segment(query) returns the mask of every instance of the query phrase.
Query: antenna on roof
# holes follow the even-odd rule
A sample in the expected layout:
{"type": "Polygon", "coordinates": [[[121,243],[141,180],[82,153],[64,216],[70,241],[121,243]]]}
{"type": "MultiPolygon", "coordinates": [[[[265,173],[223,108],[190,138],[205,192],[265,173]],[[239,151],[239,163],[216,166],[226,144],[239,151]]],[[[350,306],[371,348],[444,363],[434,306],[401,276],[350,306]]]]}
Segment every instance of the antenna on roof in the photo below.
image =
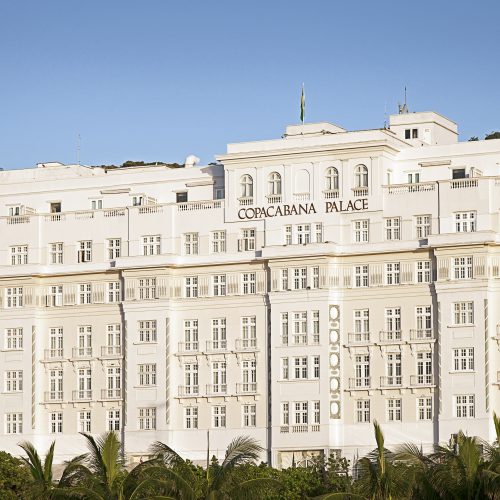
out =
{"type": "Polygon", "coordinates": [[[405,84],[404,91],[404,104],[402,105],[398,103],[399,114],[405,114],[409,113],[409,110],[407,104],[407,88],[405,84]]]}
{"type": "Polygon", "coordinates": [[[77,139],[77,159],[77,164],[80,165],[80,160],[81,142],[81,136],[82,135],[78,134],[77,139]]]}
{"type": "Polygon", "coordinates": [[[384,110],[384,129],[387,129],[387,100],[385,101],[384,110]]]}

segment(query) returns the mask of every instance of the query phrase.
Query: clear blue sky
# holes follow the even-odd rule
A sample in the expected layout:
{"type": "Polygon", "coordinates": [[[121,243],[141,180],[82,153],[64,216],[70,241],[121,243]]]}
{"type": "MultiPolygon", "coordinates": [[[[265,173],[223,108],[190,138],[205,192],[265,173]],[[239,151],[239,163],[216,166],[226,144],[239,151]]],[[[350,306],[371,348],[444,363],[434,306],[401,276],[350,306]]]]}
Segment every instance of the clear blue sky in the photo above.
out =
{"type": "Polygon", "coordinates": [[[206,164],[225,151],[226,143],[280,137],[286,124],[299,122],[300,84],[306,83],[306,121],[331,121],[349,129],[383,127],[385,106],[394,113],[406,83],[410,110],[435,110],[458,122],[462,140],[500,128],[499,1],[433,0],[400,1],[266,0],[239,1],[101,0],[4,0],[0,5],[0,168],[29,167],[44,161],[76,162],[77,136],[81,135],[81,162],[88,165],[119,163],[129,159],[142,160],[183,161],[187,154],[196,154],[206,164]]]}

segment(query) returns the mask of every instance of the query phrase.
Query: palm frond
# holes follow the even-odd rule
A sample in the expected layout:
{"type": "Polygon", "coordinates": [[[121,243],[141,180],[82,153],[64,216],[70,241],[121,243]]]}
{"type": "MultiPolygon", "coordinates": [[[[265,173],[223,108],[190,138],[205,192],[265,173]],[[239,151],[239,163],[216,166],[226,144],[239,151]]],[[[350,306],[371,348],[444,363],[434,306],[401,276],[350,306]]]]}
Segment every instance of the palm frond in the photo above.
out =
{"type": "Polygon", "coordinates": [[[64,462],[65,467],[61,476],[58,483],[58,487],[66,487],[73,486],[82,479],[90,474],[90,471],[83,464],[87,457],[87,454],[84,454],[77,456],[70,460],[64,462]]]}
{"type": "Polygon", "coordinates": [[[231,500],[253,500],[257,498],[264,498],[266,497],[265,493],[270,490],[274,493],[276,493],[284,486],[278,481],[271,478],[257,478],[244,481],[238,484],[229,490],[228,495],[231,500]]]}
{"type": "MultiPolygon", "coordinates": [[[[40,457],[36,449],[33,444],[27,441],[23,441],[19,445],[23,450],[26,454],[28,458],[22,456],[21,459],[28,467],[34,481],[40,484],[47,485],[47,479],[45,473],[45,469],[40,457]]],[[[55,442],[52,442],[51,448],[53,449],[55,442]]],[[[50,474],[50,482],[52,478],[50,474]]]]}

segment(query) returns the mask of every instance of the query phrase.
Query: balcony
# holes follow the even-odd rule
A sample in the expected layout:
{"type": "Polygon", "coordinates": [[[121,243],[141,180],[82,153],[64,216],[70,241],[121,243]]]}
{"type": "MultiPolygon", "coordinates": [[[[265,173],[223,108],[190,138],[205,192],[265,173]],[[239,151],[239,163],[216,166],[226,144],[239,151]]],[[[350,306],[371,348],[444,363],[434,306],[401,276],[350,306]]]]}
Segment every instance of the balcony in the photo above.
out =
{"type": "Polygon", "coordinates": [[[120,357],[122,354],[122,350],[121,346],[117,345],[113,345],[109,346],[102,346],[101,349],[101,356],[106,357],[120,357]]]}
{"type": "Polygon", "coordinates": [[[394,342],[398,343],[402,342],[402,334],[401,330],[382,330],[384,331],[380,331],[380,342],[383,343],[390,343],[394,342]]]}
{"type": "Polygon", "coordinates": [[[73,391],[72,392],[72,400],[75,401],[88,401],[92,400],[92,390],[75,390],[73,391]]]}
{"type": "Polygon", "coordinates": [[[297,425],[291,425],[293,426],[285,425],[281,425],[280,428],[280,433],[306,433],[310,431],[313,432],[319,432],[320,430],[320,425],[318,424],[314,424],[310,426],[306,424],[299,424],[297,425]]]}
{"type": "Polygon", "coordinates": [[[434,380],[434,376],[431,374],[423,374],[421,375],[414,375],[410,376],[410,385],[414,387],[427,386],[433,386],[435,385],[434,380]]]}
{"type": "Polygon", "coordinates": [[[75,358],[80,359],[84,359],[91,358],[92,356],[92,348],[90,347],[77,347],[72,349],[72,357],[75,358]]]}
{"type": "Polygon", "coordinates": [[[118,400],[122,398],[122,392],[120,388],[111,388],[109,389],[102,389],[101,394],[101,399],[106,400],[118,400]]]}
{"type": "Polygon", "coordinates": [[[9,225],[20,224],[29,223],[30,221],[30,216],[28,215],[18,215],[14,216],[10,216],[6,218],[8,226],[9,225]]]}
{"type": "Polygon", "coordinates": [[[326,190],[324,191],[324,195],[325,199],[335,199],[339,197],[339,190],[337,189],[333,189],[335,190],[326,190]]]}
{"type": "Polygon", "coordinates": [[[414,341],[421,340],[427,340],[434,339],[433,329],[410,329],[410,340],[414,341]]]}
{"type": "Polygon", "coordinates": [[[48,222],[55,222],[64,221],[65,219],[65,215],[66,214],[58,212],[60,213],[53,213],[45,215],[45,221],[48,222]]]}
{"type": "Polygon", "coordinates": [[[309,428],[307,424],[301,424],[297,425],[292,425],[291,428],[292,433],[303,433],[308,432],[309,428]]]}
{"type": "Polygon", "coordinates": [[[474,188],[478,186],[478,179],[476,178],[464,178],[462,179],[455,179],[450,181],[450,189],[455,189],[474,188]]]}
{"type": "Polygon", "coordinates": [[[267,198],[268,203],[273,204],[277,203],[281,203],[282,197],[282,195],[280,194],[277,194],[273,195],[268,195],[267,198]]]}
{"type": "Polygon", "coordinates": [[[198,396],[199,394],[199,386],[197,385],[180,385],[178,388],[178,395],[181,397],[189,397],[198,396]]]}
{"type": "Polygon", "coordinates": [[[55,361],[63,359],[63,350],[62,348],[58,348],[56,349],[46,349],[44,352],[44,360],[47,361],[55,361]]]}
{"type": "Polygon", "coordinates": [[[251,338],[249,339],[236,339],[235,346],[236,350],[239,351],[256,351],[257,349],[257,339],[255,338],[251,338]]]}
{"type": "Polygon", "coordinates": [[[380,383],[381,387],[386,388],[397,387],[401,387],[402,385],[402,377],[403,376],[400,375],[396,376],[384,376],[380,377],[380,383]]]}
{"type": "Polygon", "coordinates": [[[349,378],[349,389],[353,390],[358,389],[369,389],[371,386],[371,377],[359,377],[355,378],[349,378]]]}
{"type": "Polygon", "coordinates": [[[178,212],[194,211],[207,210],[217,209],[222,207],[222,200],[209,200],[205,201],[182,202],[177,204],[177,208],[178,212]]]}
{"type": "Polygon", "coordinates": [[[207,384],[206,387],[206,391],[208,396],[215,396],[226,395],[227,393],[227,384],[207,384]]]}
{"type": "Polygon", "coordinates": [[[255,382],[245,382],[243,383],[237,383],[236,386],[236,390],[237,394],[243,395],[246,394],[256,394],[257,392],[257,383],[255,382]]]}
{"type": "Polygon", "coordinates": [[[196,353],[200,353],[199,345],[199,341],[194,341],[190,342],[179,342],[178,347],[178,349],[179,353],[192,354],[196,353]]]}
{"type": "Polygon", "coordinates": [[[241,197],[238,199],[240,207],[241,206],[248,206],[253,205],[253,197],[241,197]]]}
{"type": "Polygon", "coordinates": [[[368,194],[368,187],[357,187],[352,189],[353,193],[353,196],[358,197],[367,196],[368,194]]]}
{"type": "Polygon", "coordinates": [[[213,352],[226,351],[227,349],[227,340],[223,339],[225,340],[210,340],[206,342],[206,351],[209,352],[213,352]]]}
{"type": "Polygon", "coordinates": [[[357,344],[370,343],[370,332],[355,332],[353,333],[348,333],[348,343],[351,344],[357,344]]]}
{"type": "Polygon", "coordinates": [[[416,193],[432,191],[436,190],[436,182],[429,182],[425,183],[412,183],[393,185],[386,186],[388,195],[394,195],[410,193],[416,193]]]}
{"type": "Polygon", "coordinates": [[[309,192],[306,192],[302,193],[294,193],[293,196],[294,201],[300,202],[305,201],[309,201],[310,197],[310,193],[309,192]]]}
{"type": "Polygon", "coordinates": [[[49,391],[44,393],[44,401],[48,403],[53,402],[61,402],[63,399],[63,391],[49,391]]]}

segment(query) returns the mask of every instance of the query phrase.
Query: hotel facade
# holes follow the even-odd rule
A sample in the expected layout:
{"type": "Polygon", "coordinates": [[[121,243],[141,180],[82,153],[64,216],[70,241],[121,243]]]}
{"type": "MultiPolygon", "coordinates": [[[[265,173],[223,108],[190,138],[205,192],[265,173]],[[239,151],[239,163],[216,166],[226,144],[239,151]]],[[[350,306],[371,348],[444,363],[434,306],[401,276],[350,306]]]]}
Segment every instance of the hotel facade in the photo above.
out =
{"type": "Polygon", "coordinates": [[[199,167],[190,159],[182,169],[162,165],[113,168],[45,163],[31,169],[0,171],[0,448],[19,455],[18,442],[30,439],[42,452],[54,438],[59,462],[86,450],[81,432],[119,431],[129,460],[139,461],[154,440],[163,441],[191,460],[204,461],[209,431],[211,453],[221,457],[231,439],[240,434],[255,437],[266,450],[262,458],[277,467],[306,464],[313,455],[335,453],[353,460],[374,448],[372,422],[381,422],[388,448],[409,440],[429,451],[434,444],[448,442],[459,429],[490,441],[494,435],[492,416],[500,407],[500,140],[457,142],[457,124],[435,112],[392,114],[388,129],[347,131],[329,122],[289,126],[281,139],[231,144],[216,163],[199,167]]]}

